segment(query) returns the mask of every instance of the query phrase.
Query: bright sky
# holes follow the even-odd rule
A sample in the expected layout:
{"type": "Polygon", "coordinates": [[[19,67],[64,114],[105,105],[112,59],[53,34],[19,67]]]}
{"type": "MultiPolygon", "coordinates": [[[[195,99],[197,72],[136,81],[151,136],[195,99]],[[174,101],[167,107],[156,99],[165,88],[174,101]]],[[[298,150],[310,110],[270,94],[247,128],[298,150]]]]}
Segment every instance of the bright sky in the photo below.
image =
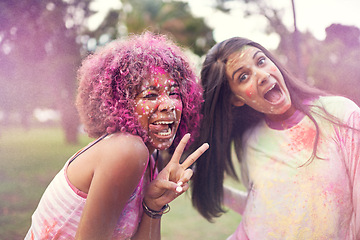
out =
{"type": "MultiPolygon", "coordinates": [[[[353,25],[360,28],[360,17],[359,13],[360,7],[360,0],[294,0],[296,13],[297,26],[299,30],[303,32],[308,30],[317,38],[322,41],[325,37],[325,29],[333,23],[339,23],[345,25],[353,25]]],[[[234,36],[240,36],[248,38],[258,42],[268,48],[275,48],[279,40],[278,36],[274,35],[267,36],[265,33],[266,19],[260,16],[245,18],[243,16],[242,5],[237,3],[230,15],[216,12],[208,6],[204,5],[204,0],[188,0],[195,14],[206,18],[210,26],[214,27],[214,38],[218,42],[234,36]]],[[[293,20],[291,0],[267,0],[266,2],[277,8],[284,8],[284,21],[287,26],[293,26],[293,20]]]]}
{"type": "MultiPolygon", "coordinates": [[[[248,38],[258,42],[268,48],[276,48],[280,38],[274,34],[269,36],[265,35],[265,28],[267,21],[264,17],[260,16],[245,18],[243,16],[242,3],[237,2],[232,9],[231,14],[224,14],[211,8],[211,2],[216,0],[182,0],[188,1],[194,15],[204,17],[210,26],[214,28],[214,39],[218,42],[234,36],[240,36],[248,38]]],[[[298,29],[303,32],[308,30],[317,38],[322,41],[325,37],[325,28],[329,26],[333,23],[339,23],[345,25],[353,25],[360,28],[360,0],[295,0],[297,25],[298,29]]],[[[95,26],[97,22],[103,18],[109,7],[118,9],[121,8],[121,3],[117,0],[98,0],[93,4],[94,10],[99,10],[99,13],[92,20],[89,24],[95,26]]],[[[293,26],[293,21],[291,0],[265,0],[269,3],[273,2],[272,6],[284,9],[284,21],[287,26],[293,26]]]]}

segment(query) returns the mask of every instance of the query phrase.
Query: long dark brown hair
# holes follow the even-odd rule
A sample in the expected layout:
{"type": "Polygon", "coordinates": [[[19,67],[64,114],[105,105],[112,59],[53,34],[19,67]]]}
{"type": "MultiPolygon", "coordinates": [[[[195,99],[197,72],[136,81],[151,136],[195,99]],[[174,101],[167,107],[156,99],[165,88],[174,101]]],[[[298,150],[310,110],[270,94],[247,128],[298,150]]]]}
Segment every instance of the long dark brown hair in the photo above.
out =
{"type": "MultiPolygon", "coordinates": [[[[257,111],[246,105],[239,107],[234,107],[230,102],[231,92],[226,74],[226,63],[230,55],[240,50],[243,46],[247,45],[255,47],[261,50],[278,68],[283,76],[290,95],[293,106],[306,115],[314,122],[317,132],[314,143],[312,159],[316,156],[316,148],[319,137],[319,127],[313,116],[309,106],[303,104],[305,99],[314,99],[327,94],[320,90],[309,86],[289,73],[286,69],[269,51],[259,44],[250,40],[238,37],[234,37],[217,44],[209,51],[203,64],[201,72],[201,82],[203,89],[204,102],[202,106],[202,111],[203,117],[198,141],[198,145],[205,142],[209,143],[210,147],[196,162],[192,185],[192,200],[193,204],[203,217],[210,221],[225,212],[222,206],[223,194],[223,182],[225,173],[234,178],[238,179],[236,172],[233,165],[231,154],[231,142],[234,141],[236,150],[241,149],[241,140],[244,132],[255,125],[264,118],[264,114],[257,111]]],[[[239,154],[237,159],[241,162],[239,154]]]]}

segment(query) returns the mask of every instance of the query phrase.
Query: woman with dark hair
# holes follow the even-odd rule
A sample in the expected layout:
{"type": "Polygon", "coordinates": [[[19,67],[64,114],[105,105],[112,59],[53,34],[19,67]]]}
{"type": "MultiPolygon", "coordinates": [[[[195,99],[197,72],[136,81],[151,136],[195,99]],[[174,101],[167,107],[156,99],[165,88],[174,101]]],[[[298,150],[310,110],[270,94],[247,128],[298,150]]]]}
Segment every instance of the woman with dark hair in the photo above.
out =
{"type": "Polygon", "coordinates": [[[201,90],[194,72],[181,49],[165,36],[146,32],[141,35],[132,35],[125,39],[114,41],[99,49],[84,60],[78,72],[79,87],[76,104],[83,124],[88,135],[97,139],[70,158],[59,173],[54,178],[45,191],[32,217],[32,223],[25,239],[67,239],[105,240],[116,239],[120,240],[131,239],[160,239],[160,225],[162,215],[170,210],[168,203],[190,188],[187,183],[192,175],[192,170],[188,168],[208,147],[206,143],[180,164],[180,158],[187,144],[197,134],[200,118],[201,90]],[[177,146],[170,161],[162,170],[158,168],[157,151],[177,146]]]}
{"type": "Polygon", "coordinates": [[[360,239],[360,109],[353,101],[340,96],[333,96],[310,86],[290,74],[271,53],[259,44],[247,39],[235,37],[216,44],[208,53],[202,67],[201,76],[204,101],[202,109],[203,118],[200,132],[199,143],[208,142],[212,147],[197,160],[192,183],[192,201],[197,210],[209,221],[225,212],[224,205],[242,214],[242,220],[237,231],[228,239],[360,239]],[[227,174],[237,179],[237,175],[232,160],[232,148],[233,144],[241,169],[241,179],[247,191],[243,192],[224,186],[224,175],[227,174]]]}

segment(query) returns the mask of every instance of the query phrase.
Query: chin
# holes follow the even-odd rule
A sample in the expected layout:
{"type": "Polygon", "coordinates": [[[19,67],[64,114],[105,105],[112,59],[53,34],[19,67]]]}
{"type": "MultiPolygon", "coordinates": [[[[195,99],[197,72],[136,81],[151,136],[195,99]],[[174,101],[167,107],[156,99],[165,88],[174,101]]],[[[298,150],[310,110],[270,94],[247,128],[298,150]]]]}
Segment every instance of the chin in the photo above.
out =
{"type": "Polygon", "coordinates": [[[165,150],[169,148],[171,148],[169,147],[173,144],[171,143],[172,144],[164,143],[161,143],[157,144],[152,144],[155,149],[160,150],[165,150]]]}
{"type": "Polygon", "coordinates": [[[174,138],[164,139],[157,139],[152,138],[151,142],[150,140],[150,145],[154,148],[160,150],[165,150],[167,149],[172,145],[174,138]]]}

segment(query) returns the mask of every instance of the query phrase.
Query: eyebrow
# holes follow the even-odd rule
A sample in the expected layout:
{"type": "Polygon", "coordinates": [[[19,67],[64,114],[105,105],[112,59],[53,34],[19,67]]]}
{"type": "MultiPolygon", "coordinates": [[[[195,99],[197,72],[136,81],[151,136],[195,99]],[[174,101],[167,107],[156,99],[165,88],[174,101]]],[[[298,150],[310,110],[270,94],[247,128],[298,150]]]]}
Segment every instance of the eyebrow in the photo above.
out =
{"type": "Polygon", "coordinates": [[[253,59],[255,59],[257,54],[259,53],[263,53],[262,52],[261,50],[257,50],[259,51],[255,52],[254,56],[253,54],[253,59]]]}
{"type": "MultiPolygon", "coordinates": [[[[241,67],[239,68],[233,72],[232,76],[232,80],[234,80],[234,78],[235,74],[243,68],[244,67],[241,67]]],[[[257,54],[259,53],[263,53],[261,52],[263,51],[259,50],[258,51],[257,50],[253,56],[253,59],[255,59],[257,54]]]]}
{"type": "Polygon", "coordinates": [[[180,88],[180,84],[176,82],[175,83],[170,85],[170,87],[176,87],[180,88]]]}
{"type": "Polygon", "coordinates": [[[244,67],[241,67],[239,68],[233,72],[232,76],[232,80],[234,80],[234,78],[235,74],[243,68],[244,67]]]}
{"type": "Polygon", "coordinates": [[[142,92],[149,90],[153,90],[157,88],[156,86],[151,85],[146,87],[141,87],[140,90],[142,92]]]}

